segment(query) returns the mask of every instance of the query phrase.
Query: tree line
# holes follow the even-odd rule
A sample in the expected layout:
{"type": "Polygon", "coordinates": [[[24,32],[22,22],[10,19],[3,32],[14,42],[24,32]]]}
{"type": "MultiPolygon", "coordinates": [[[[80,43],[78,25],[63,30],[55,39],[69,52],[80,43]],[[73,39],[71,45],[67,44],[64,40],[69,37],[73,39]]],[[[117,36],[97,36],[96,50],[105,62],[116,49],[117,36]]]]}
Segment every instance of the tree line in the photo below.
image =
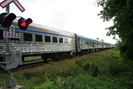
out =
{"type": "Polygon", "coordinates": [[[103,18],[103,21],[108,21],[113,20],[113,25],[109,27],[105,28],[108,30],[107,34],[108,36],[113,35],[115,39],[115,36],[118,35],[121,40],[119,43],[119,47],[120,53],[123,59],[128,60],[133,60],[133,0],[97,0],[96,2],[98,7],[102,7],[103,8],[98,15],[99,15],[102,20],[103,18]]]}

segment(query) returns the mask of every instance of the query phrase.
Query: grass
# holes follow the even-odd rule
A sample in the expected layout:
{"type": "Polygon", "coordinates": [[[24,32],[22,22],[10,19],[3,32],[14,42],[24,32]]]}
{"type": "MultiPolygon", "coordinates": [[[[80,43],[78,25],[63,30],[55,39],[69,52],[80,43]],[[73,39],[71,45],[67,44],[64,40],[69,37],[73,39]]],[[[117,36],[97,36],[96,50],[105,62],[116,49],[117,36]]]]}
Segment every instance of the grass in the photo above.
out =
{"type": "Polygon", "coordinates": [[[37,59],[41,59],[41,56],[33,56],[29,57],[25,57],[25,60],[37,59]]]}
{"type": "MultiPolygon", "coordinates": [[[[23,85],[25,88],[26,89],[132,89],[133,83],[132,72],[131,67],[127,66],[130,64],[131,66],[132,62],[128,62],[128,64],[124,62],[123,61],[119,55],[119,51],[118,51],[114,49],[110,49],[112,50],[101,51],[103,52],[98,52],[82,56],[83,57],[76,57],[72,59],[68,59],[57,62],[50,62],[49,64],[45,64],[36,68],[32,69],[27,69],[23,70],[13,73],[13,77],[16,78],[19,85],[23,85]]],[[[0,75],[0,87],[4,86],[5,84],[6,74],[2,73],[0,75]]]]}

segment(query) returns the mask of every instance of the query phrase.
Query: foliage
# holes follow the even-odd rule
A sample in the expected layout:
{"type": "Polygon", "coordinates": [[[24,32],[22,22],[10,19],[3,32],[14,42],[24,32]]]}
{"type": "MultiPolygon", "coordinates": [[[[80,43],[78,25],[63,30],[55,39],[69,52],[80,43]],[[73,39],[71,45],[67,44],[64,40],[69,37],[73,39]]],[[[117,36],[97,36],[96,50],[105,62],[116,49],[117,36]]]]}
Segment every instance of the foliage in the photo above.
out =
{"type": "Polygon", "coordinates": [[[81,67],[82,67],[83,63],[83,61],[78,59],[79,60],[76,60],[75,64],[76,64],[81,67]]]}
{"type": "Polygon", "coordinates": [[[49,79],[43,83],[38,85],[33,88],[34,89],[61,89],[64,83],[64,80],[63,82],[59,76],[58,79],[57,77],[55,81],[50,81],[49,79]]]}
{"type": "Polygon", "coordinates": [[[100,14],[99,14],[104,21],[108,21],[113,20],[113,26],[111,26],[105,29],[109,30],[108,31],[107,35],[115,35],[113,36],[117,35],[121,38],[122,42],[122,44],[120,48],[121,55],[124,59],[129,60],[133,60],[133,43],[132,45],[133,37],[133,17],[132,19],[133,15],[133,0],[97,0],[97,5],[102,7],[104,9],[100,11],[100,14]]]}
{"type": "Polygon", "coordinates": [[[49,79],[43,83],[38,85],[33,88],[34,89],[126,89],[125,87],[121,86],[120,85],[115,83],[111,81],[110,82],[108,81],[101,80],[95,77],[95,78],[91,76],[86,73],[82,74],[81,74],[74,76],[75,77],[70,76],[66,78],[64,78],[58,77],[54,79],[56,80],[49,80],[49,79]]]}
{"type": "Polygon", "coordinates": [[[123,70],[124,66],[123,68],[123,61],[119,59],[115,59],[117,60],[111,60],[108,66],[109,74],[113,76],[119,76],[120,73],[123,72],[124,68],[123,70]]]}
{"type": "Polygon", "coordinates": [[[90,75],[91,74],[94,78],[95,77],[98,75],[99,71],[98,66],[97,66],[93,63],[92,63],[89,61],[88,61],[84,63],[83,68],[83,69],[88,71],[90,75]]]}
{"type": "MultiPolygon", "coordinates": [[[[133,61],[128,60],[128,61],[123,60],[120,56],[118,50],[110,49],[112,50],[109,50],[93,53],[80,57],[76,57],[72,59],[64,60],[57,62],[50,62],[47,64],[42,65],[35,68],[24,69],[20,71],[16,72],[13,73],[13,77],[16,78],[19,85],[23,85],[25,88],[26,89],[132,89],[133,85],[133,77],[132,79],[133,73],[133,61]]],[[[4,73],[0,75],[0,87],[4,86],[5,85],[6,73],[5,75],[4,73]]]]}
{"type": "Polygon", "coordinates": [[[64,84],[64,88],[62,89],[127,89],[125,87],[121,86],[118,84],[111,82],[113,81],[108,81],[102,80],[96,77],[93,77],[89,75],[86,73],[82,74],[80,74],[73,77],[67,77],[64,84]]]}

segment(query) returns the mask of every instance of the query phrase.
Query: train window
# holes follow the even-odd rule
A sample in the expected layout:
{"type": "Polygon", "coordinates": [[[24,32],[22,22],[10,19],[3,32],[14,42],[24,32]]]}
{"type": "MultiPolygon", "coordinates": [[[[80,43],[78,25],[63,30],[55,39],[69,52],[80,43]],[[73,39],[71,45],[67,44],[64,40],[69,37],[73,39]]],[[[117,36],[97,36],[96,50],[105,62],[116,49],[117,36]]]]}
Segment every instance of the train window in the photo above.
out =
{"type": "Polygon", "coordinates": [[[63,38],[59,38],[59,43],[63,43],[63,38]]]}
{"type": "Polygon", "coordinates": [[[83,40],[80,40],[80,44],[83,44],[83,40]]]}
{"type": "Polygon", "coordinates": [[[83,42],[82,40],[83,44],[85,43],[84,39],[83,42]]]}
{"type": "Polygon", "coordinates": [[[53,42],[56,43],[57,43],[57,37],[53,37],[53,42]]]}
{"type": "Polygon", "coordinates": [[[51,42],[50,36],[45,36],[45,42],[51,42]]]}
{"type": "Polygon", "coordinates": [[[32,34],[24,33],[24,41],[32,41],[32,34]]]}
{"type": "Polygon", "coordinates": [[[84,44],[87,44],[87,41],[84,41],[84,44]]]}
{"type": "Polygon", "coordinates": [[[3,40],[3,31],[0,31],[0,40],[3,40]]]}
{"type": "Polygon", "coordinates": [[[89,44],[89,41],[87,41],[87,44],[89,44]]]}
{"type": "Polygon", "coordinates": [[[42,35],[35,35],[35,41],[40,42],[42,42],[42,35]]]}
{"type": "Polygon", "coordinates": [[[84,44],[84,41],[82,39],[82,44],[84,44]]]}
{"type": "Polygon", "coordinates": [[[64,40],[64,43],[68,43],[68,39],[66,37],[64,40]]]}
{"type": "Polygon", "coordinates": [[[84,41],[84,44],[86,44],[86,41],[84,41]]]}

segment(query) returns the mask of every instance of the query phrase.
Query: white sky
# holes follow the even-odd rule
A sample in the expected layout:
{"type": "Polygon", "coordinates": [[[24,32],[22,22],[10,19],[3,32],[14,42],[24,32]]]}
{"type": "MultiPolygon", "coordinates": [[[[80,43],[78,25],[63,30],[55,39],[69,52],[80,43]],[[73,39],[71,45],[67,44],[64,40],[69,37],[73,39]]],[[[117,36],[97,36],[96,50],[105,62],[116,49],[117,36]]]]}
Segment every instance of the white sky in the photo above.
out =
{"type": "MultiPolygon", "coordinates": [[[[111,37],[106,36],[107,30],[104,29],[112,25],[112,22],[103,22],[103,20],[97,15],[100,11],[101,8],[97,8],[97,6],[95,3],[96,0],[18,0],[26,10],[22,13],[12,2],[10,5],[10,12],[14,13],[18,16],[22,16],[25,18],[32,18],[34,23],[36,23],[47,26],[59,29],[64,30],[75,33],[92,38],[96,39],[97,38],[102,39],[106,42],[113,43],[113,44],[117,42],[116,41],[112,39],[112,35],[111,37]]],[[[5,9],[2,9],[0,6],[0,11],[1,13],[5,12],[5,9]]],[[[4,0],[0,0],[0,2],[2,1],[4,0]]]]}

